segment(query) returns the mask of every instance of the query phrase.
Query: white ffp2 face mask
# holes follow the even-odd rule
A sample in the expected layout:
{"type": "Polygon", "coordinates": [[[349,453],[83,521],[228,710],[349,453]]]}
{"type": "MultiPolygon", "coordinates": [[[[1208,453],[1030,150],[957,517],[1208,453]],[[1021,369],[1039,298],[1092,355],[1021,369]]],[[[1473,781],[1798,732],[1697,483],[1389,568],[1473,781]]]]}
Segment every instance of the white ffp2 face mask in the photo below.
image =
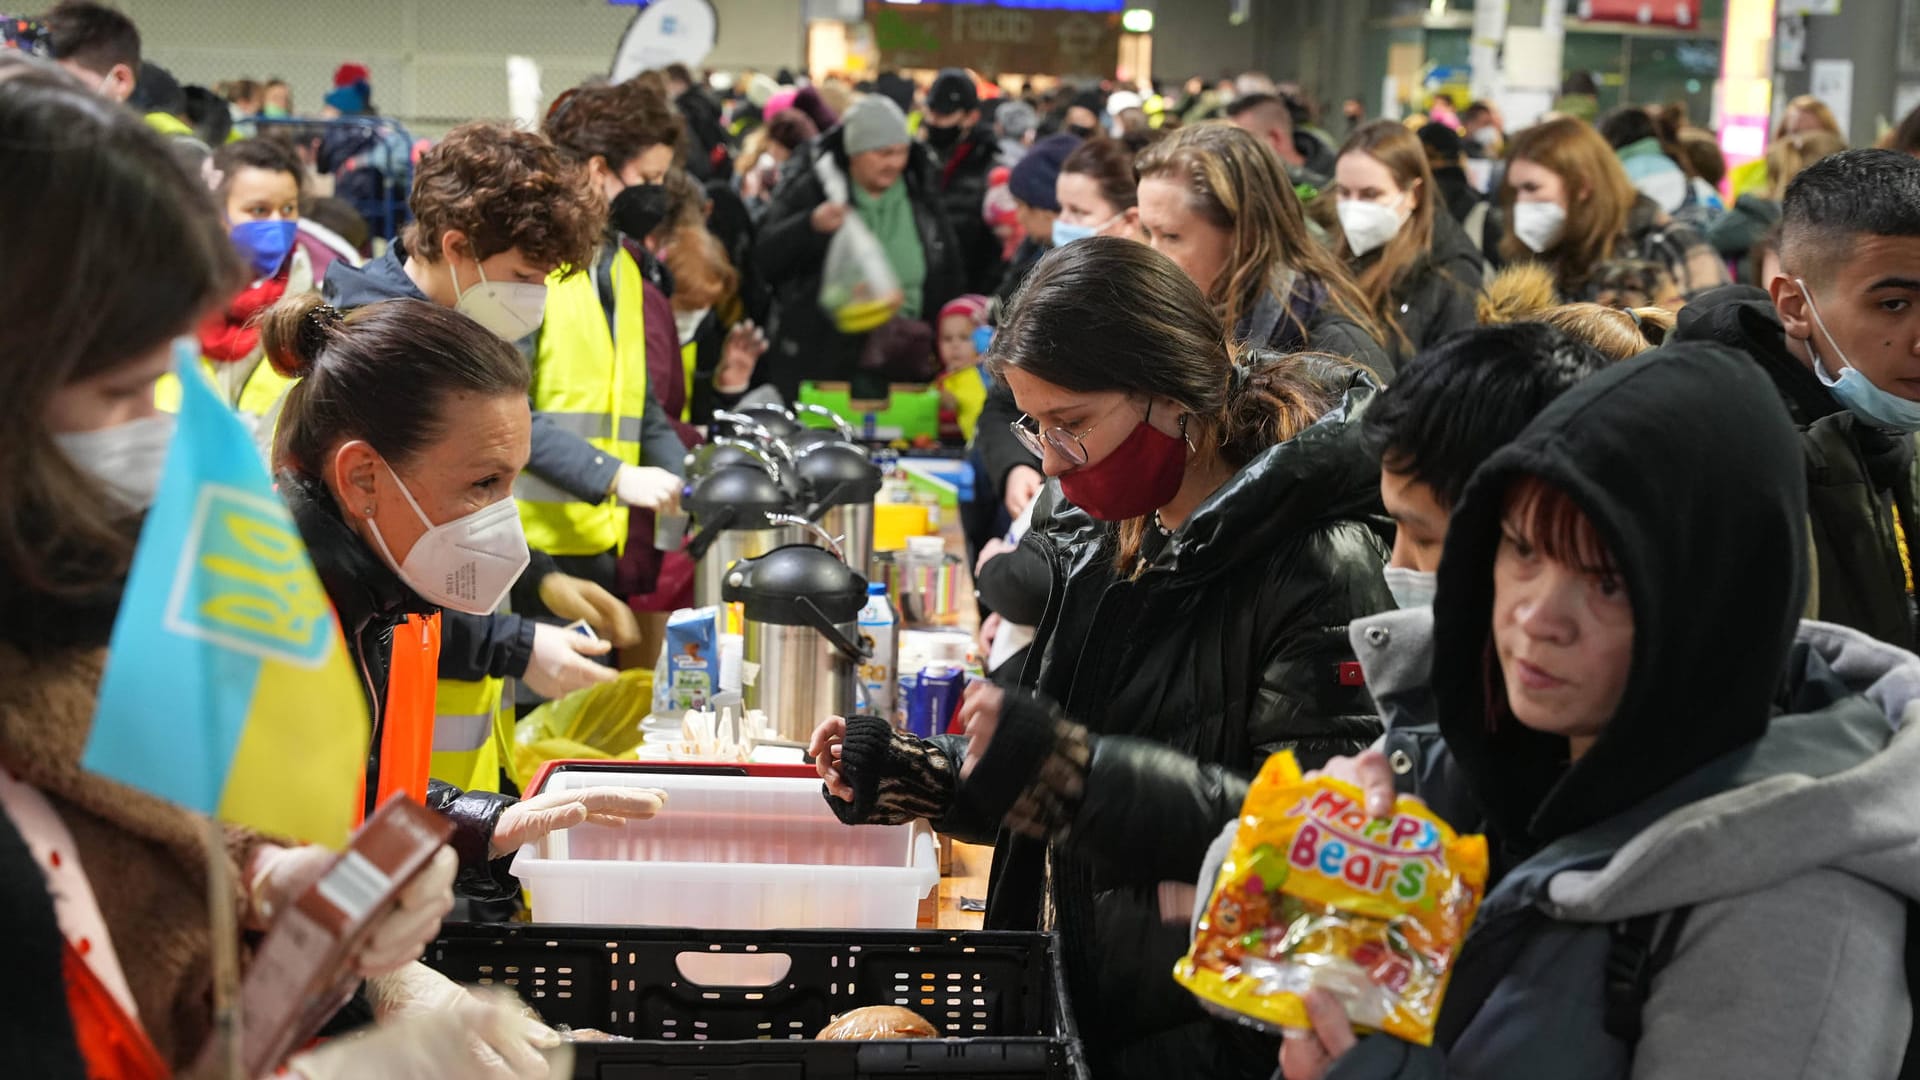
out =
{"type": "Polygon", "coordinates": [[[146,511],[155,501],[167,454],[177,428],[176,417],[169,413],[160,413],[94,431],[57,433],[54,437],[57,446],[75,466],[93,477],[129,511],[146,511]]]}
{"type": "Polygon", "coordinates": [[[508,342],[516,342],[537,330],[543,321],[547,287],[546,283],[489,282],[476,262],[479,281],[467,290],[460,290],[457,270],[453,271],[457,300],[455,309],[508,342]]]}
{"type": "Polygon", "coordinates": [[[510,497],[438,526],[428,519],[402,480],[387,466],[390,475],[426,529],[402,563],[394,558],[375,520],[368,519],[374,540],[387,565],[414,591],[429,602],[464,613],[482,615],[494,612],[531,560],[516,504],[510,497]]]}
{"type": "Polygon", "coordinates": [[[1537,254],[1544,254],[1557,246],[1564,235],[1567,222],[1567,210],[1554,202],[1529,201],[1515,203],[1512,226],[1515,235],[1527,248],[1537,254]]]}
{"type": "Polygon", "coordinates": [[[1404,225],[1408,215],[1402,212],[1401,206],[1405,200],[1403,195],[1390,206],[1357,199],[1342,199],[1337,206],[1337,214],[1350,249],[1356,257],[1363,256],[1382,247],[1392,240],[1404,225]]]}

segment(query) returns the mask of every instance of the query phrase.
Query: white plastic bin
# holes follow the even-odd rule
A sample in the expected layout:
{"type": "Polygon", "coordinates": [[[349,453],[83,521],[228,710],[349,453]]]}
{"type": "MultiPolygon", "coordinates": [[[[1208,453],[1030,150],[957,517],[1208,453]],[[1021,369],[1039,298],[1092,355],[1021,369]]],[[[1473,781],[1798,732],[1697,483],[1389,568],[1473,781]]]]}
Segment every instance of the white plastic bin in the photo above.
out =
{"type": "Polygon", "coordinates": [[[532,918],[537,922],[745,929],[816,928],[915,928],[921,902],[939,882],[938,852],[927,826],[843,826],[822,799],[819,780],[564,769],[549,776],[545,792],[604,785],[661,788],[670,795],[662,815],[616,828],[585,824],[526,847],[514,858],[513,871],[530,893],[532,918]]]}

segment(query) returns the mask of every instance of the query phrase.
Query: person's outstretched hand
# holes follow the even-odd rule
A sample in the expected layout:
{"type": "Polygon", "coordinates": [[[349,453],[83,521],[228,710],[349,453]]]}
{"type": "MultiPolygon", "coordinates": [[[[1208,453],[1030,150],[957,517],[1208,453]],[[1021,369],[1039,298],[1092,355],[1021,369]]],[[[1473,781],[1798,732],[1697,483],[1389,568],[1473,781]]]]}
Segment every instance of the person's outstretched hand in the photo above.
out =
{"type": "Polygon", "coordinates": [[[629,647],[640,642],[640,629],[637,617],[630,606],[595,582],[555,571],[543,577],[538,584],[539,597],[550,613],[565,622],[585,621],[602,640],[617,648],[629,647]]]}
{"type": "Polygon", "coordinates": [[[846,802],[853,802],[857,795],[842,773],[841,759],[846,730],[846,720],[834,715],[815,729],[809,744],[808,755],[813,758],[817,771],[830,794],[846,802]]]}
{"type": "Polygon", "coordinates": [[[505,856],[554,832],[584,824],[616,827],[630,820],[644,820],[656,816],[667,804],[667,793],[657,789],[611,786],[599,786],[570,791],[551,792],[515,803],[503,812],[496,826],[491,846],[493,858],[505,856]]]}
{"type": "Polygon", "coordinates": [[[616,679],[618,671],[590,659],[607,653],[612,646],[607,640],[596,641],[560,626],[543,623],[535,628],[532,656],[522,679],[529,688],[545,699],[557,699],[577,690],[616,679]]]}
{"type": "Polygon", "coordinates": [[[547,1080],[571,1076],[571,1062],[556,1031],[527,1016],[522,1006],[508,994],[489,992],[463,995],[443,1009],[422,1012],[371,1027],[365,1033],[338,1039],[288,1061],[288,1071],[304,1080],[361,1080],[368,1077],[401,1078],[408,1080],[547,1080]]]}

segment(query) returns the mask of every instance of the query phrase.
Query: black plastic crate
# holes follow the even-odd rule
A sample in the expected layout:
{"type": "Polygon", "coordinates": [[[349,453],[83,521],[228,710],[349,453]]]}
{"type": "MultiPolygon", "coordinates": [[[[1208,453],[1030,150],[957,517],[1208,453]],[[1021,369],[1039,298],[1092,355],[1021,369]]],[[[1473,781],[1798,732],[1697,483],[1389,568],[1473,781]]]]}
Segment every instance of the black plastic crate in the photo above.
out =
{"type": "Polygon", "coordinates": [[[1064,995],[1055,935],[1001,932],[818,930],[742,931],[589,926],[449,924],[424,961],[460,983],[510,986],[551,1024],[595,1029],[641,1042],[576,1044],[575,1080],[639,1080],[643,1077],[701,1077],[732,1080],[805,1080],[975,1076],[1029,1080],[1079,1080],[1087,1075],[1082,1050],[1064,995]],[[942,1041],[818,1042],[811,1038],[834,1016],[859,1006],[905,1005],[944,1031],[942,1041]]]}

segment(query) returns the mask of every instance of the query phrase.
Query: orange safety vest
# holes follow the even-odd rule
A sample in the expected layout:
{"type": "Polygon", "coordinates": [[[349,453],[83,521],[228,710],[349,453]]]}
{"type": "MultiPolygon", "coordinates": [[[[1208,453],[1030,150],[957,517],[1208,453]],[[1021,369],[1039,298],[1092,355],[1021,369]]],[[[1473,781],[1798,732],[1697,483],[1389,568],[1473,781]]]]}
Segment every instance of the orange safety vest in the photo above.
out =
{"type": "Polygon", "coordinates": [[[71,942],[64,942],[62,964],[67,1003],[81,1057],[89,1080],[165,1080],[172,1074],[139,1023],[122,1008],[111,992],[100,981],[71,942]]]}
{"type": "Polygon", "coordinates": [[[441,616],[437,612],[430,616],[410,615],[394,629],[383,720],[378,748],[378,784],[373,801],[364,799],[364,778],[360,819],[398,793],[425,803],[433,745],[438,659],[441,641],[441,616]]]}

